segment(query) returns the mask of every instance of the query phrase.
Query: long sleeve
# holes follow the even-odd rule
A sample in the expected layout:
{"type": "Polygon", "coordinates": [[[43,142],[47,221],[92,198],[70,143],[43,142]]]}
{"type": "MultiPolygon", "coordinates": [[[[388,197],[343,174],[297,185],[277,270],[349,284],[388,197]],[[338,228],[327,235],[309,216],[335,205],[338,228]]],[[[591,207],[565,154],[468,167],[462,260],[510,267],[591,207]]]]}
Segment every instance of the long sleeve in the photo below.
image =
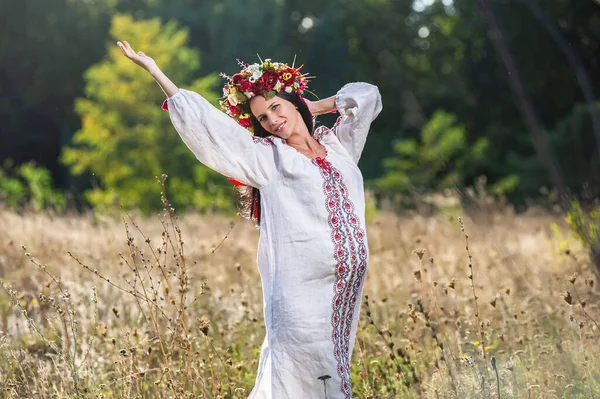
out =
{"type": "Polygon", "coordinates": [[[381,97],[377,87],[367,83],[358,82],[347,84],[338,91],[335,100],[336,107],[341,116],[341,120],[334,128],[336,136],[355,162],[358,163],[366,141],[370,125],[382,109],[381,97]]]}
{"type": "Polygon", "coordinates": [[[172,123],[185,143],[201,163],[226,176],[257,188],[267,185],[277,172],[275,161],[275,145],[253,139],[252,135],[228,116],[214,107],[206,100],[197,93],[181,89],[168,99],[168,109],[172,123]]]}

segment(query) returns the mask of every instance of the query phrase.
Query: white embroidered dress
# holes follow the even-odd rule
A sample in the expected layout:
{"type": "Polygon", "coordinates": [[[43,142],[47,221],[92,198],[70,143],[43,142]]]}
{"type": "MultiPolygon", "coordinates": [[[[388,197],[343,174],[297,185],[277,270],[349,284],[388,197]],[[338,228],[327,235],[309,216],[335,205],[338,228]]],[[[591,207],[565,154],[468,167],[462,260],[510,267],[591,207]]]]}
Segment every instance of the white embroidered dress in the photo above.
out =
{"type": "Polygon", "coordinates": [[[263,285],[264,315],[267,333],[262,347],[255,387],[250,394],[249,399],[316,399],[351,399],[349,372],[363,284],[368,261],[363,180],[357,164],[365,143],[370,124],[382,108],[380,96],[376,87],[366,83],[352,83],[343,87],[336,95],[336,107],[342,116],[333,129],[322,127],[316,129],[314,136],[327,150],[327,158],[309,159],[277,137],[257,138],[197,94],[181,89],[167,101],[172,123],[184,141],[202,163],[223,174],[259,189],[262,209],[257,261],[263,285]]]}

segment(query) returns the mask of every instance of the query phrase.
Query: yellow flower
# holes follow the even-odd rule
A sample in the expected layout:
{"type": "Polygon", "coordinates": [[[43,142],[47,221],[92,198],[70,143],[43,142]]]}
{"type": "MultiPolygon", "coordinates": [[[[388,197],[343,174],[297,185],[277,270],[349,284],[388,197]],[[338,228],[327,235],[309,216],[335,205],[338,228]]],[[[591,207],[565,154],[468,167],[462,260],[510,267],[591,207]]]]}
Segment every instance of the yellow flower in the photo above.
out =
{"type": "Polygon", "coordinates": [[[232,87],[230,90],[230,94],[233,94],[237,92],[237,88],[236,87],[232,87]]]}
{"type": "Polygon", "coordinates": [[[484,349],[486,351],[488,351],[492,348],[489,346],[485,346],[484,349]]]}
{"type": "Polygon", "coordinates": [[[37,305],[37,301],[36,298],[33,298],[30,303],[31,303],[32,307],[33,306],[37,305]]]}
{"type": "Polygon", "coordinates": [[[247,113],[240,115],[239,119],[246,119],[251,117],[251,115],[247,113]]]}
{"type": "Polygon", "coordinates": [[[286,81],[292,78],[292,74],[288,72],[287,72],[283,74],[282,75],[282,79],[286,81]]]}
{"type": "Polygon", "coordinates": [[[478,346],[482,343],[480,341],[476,341],[472,344],[475,346],[478,346]]]}
{"type": "Polygon", "coordinates": [[[20,304],[22,307],[26,307],[27,306],[27,302],[26,300],[22,300],[20,303],[20,304]]]}

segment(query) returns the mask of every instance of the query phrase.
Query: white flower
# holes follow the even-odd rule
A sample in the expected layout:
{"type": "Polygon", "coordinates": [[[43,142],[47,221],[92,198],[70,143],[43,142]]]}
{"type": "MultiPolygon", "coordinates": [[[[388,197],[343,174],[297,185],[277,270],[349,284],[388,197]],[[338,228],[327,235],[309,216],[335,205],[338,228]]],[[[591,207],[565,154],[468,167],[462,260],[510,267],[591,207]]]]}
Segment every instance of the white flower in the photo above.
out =
{"type": "Polygon", "coordinates": [[[250,76],[248,79],[251,83],[255,83],[257,79],[254,78],[254,76],[250,76]]]}
{"type": "Polygon", "coordinates": [[[293,90],[291,86],[287,86],[285,89],[286,92],[288,93],[292,93],[293,90]]]}
{"type": "Polygon", "coordinates": [[[247,69],[247,71],[251,74],[251,78],[254,78],[256,82],[262,75],[261,66],[257,64],[251,64],[247,69]]]}
{"type": "Polygon", "coordinates": [[[238,105],[238,100],[236,94],[230,94],[227,98],[229,102],[232,106],[234,106],[238,105]]]}
{"type": "Polygon", "coordinates": [[[278,80],[274,87],[274,90],[278,92],[279,92],[282,86],[282,85],[281,81],[278,80]]]}
{"type": "Polygon", "coordinates": [[[223,88],[223,97],[227,97],[229,93],[229,91],[227,89],[223,88]]]}

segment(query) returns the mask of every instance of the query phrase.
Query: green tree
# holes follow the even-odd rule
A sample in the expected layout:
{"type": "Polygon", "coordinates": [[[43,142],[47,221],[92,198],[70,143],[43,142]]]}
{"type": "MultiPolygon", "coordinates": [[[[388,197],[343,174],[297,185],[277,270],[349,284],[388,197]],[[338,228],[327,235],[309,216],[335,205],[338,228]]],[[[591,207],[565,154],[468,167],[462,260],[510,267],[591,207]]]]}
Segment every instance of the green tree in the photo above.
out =
{"type": "Polygon", "coordinates": [[[200,93],[215,103],[218,97],[212,90],[219,78],[215,75],[194,79],[199,63],[199,53],[186,46],[189,33],[172,22],[163,24],[157,19],[137,21],[126,15],[117,15],[112,20],[111,35],[114,41],[108,45],[108,55],[104,60],[88,69],[85,74],[85,98],[77,98],[75,111],[81,118],[82,126],[73,139],[75,146],[64,148],[62,161],[69,166],[73,174],[92,173],[97,183],[95,187],[85,193],[87,200],[99,211],[121,204],[127,208],[138,208],[145,212],[160,208],[160,187],[154,178],[164,173],[168,175],[169,196],[174,206],[181,208],[195,207],[203,210],[232,208],[232,201],[228,199],[230,187],[225,178],[201,165],[185,145],[172,127],[167,114],[159,108],[165,97],[149,74],[123,57],[115,43],[117,39],[130,41],[134,46],[152,56],[173,81],[200,93]]]}
{"type": "Polygon", "coordinates": [[[417,193],[423,193],[450,188],[463,188],[465,183],[465,176],[482,163],[487,149],[487,141],[482,137],[470,147],[467,142],[465,128],[456,124],[456,116],[443,111],[437,111],[421,131],[420,142],[415,139],[399,140],[394,143],[394,156],[384,160],[385,175],[376,181],[376,187],[385,192],[410,194],[417,193]]]}

